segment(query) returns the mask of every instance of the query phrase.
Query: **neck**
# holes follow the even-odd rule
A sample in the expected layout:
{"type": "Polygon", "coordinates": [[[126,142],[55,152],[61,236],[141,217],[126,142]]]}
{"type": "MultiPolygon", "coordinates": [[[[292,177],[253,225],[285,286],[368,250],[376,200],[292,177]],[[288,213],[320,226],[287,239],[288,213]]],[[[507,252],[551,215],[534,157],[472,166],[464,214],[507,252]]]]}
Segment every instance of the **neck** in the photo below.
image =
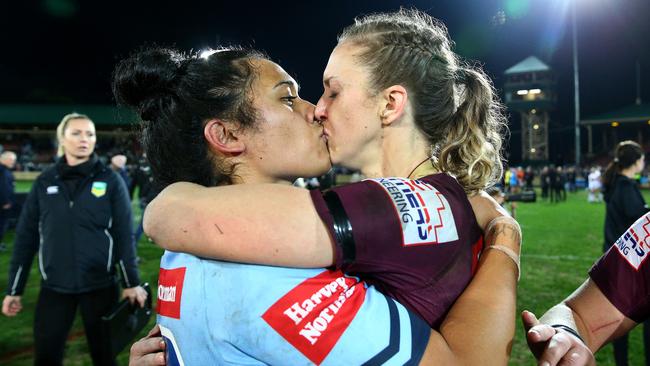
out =
{"type": "Polygon", "coordinates": [[[269,183],[278,184],[291,185],[296,178],[287,177],[283,178],[277,177],[273,177],[259,172],[246,169],[244,165],[239,165],[237,169],[233,172],[232,180],[233,184],[256,184],[269,183]]]}
{"type": "Polygon", "coordinates": [[[68,166],[75,166],[83,163],[89,160],[91,156],[81,157],[75,156],[66,153],[65,156],[66,162],[68,166]]]}
{"type": "Polygon", "coordinates": [[[634,178],[636,174],[636,170],[634,164],[633,166],[626,169],[621,170],[620,174],[632,179],[634,178]]]}
{"type": "Polygon", "coordinates": [[[385,127],[381,142],[381,146],[374,159],[370,159],[370,163],[360,169],[364,176],[369,178],[388,177],[392,176],[397,177],[408,177],[418,166],[425,165],[430,156],[430,145],[426,139],[414,125],[413,128],[406,128],[402,126],[385,127]]]}

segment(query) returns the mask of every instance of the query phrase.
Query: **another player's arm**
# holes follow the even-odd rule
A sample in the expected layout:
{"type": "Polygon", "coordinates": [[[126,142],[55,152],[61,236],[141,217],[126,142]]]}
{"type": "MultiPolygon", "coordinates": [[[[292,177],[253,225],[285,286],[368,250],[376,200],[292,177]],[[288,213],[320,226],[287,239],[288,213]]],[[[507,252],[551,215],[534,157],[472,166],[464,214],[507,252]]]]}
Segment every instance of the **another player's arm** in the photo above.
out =
{"type": "Polygon", "coordinates": [[[619,311],[607,298],[592,280],[588,279],[572,294],[567,299],[548,310],[538,322],[533,313],[526,312],[522,315],[527,332],[527,341],[531,350],[540,363],[546,361],[551,365],[555,365],[562,361],[572,360],[578,364],[595,364],[592,355],[608,342],[628,332],[637,324],[619,311]],[[563,327],[575,330],[582,339],[576,337],[563,327]]]}

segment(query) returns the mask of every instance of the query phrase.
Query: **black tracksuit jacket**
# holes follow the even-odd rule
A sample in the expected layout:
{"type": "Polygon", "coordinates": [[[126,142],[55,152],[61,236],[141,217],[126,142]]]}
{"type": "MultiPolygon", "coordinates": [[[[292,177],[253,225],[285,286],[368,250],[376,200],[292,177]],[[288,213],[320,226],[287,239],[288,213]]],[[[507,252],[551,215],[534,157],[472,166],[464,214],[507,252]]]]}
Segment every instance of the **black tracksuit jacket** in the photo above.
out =
{"type": "Polygon", "coordinates": [[[76,188],[72,193],[61,177],[61,161],[41,174],[35,181],[23,207],[17,227],[15,246],[10,266],[8,295],[22,295],[34,256],[38,251],[38,265],[42,279],[42,286],[61,293],[82,293],[107,287],[116,283],[116,267],[120,274],[125,288],[137,286],[140,282],[138,275],[132,226],[132,214],[127,189],[119,176],[93,156],[83,174],[76,182],[76,188]]]}

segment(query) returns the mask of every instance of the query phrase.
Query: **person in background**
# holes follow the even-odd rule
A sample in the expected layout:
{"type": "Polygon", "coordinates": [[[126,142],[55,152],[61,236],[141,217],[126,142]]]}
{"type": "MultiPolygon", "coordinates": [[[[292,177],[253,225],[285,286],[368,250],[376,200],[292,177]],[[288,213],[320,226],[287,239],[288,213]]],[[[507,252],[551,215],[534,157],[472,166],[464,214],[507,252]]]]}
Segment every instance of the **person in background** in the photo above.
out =
{"type": "Polygon", "coordinates": [[[137,245],[143,233],[142,217],[144,216],[144,212],[149,202],[155,198],[159,190],[156,188],[151,167],[147,159],[146,153],[143,154],[138,161],[133,177],[133,183],[131,186],[130,196],[133,197],[136,187],[139,188],[138,195],[141,214],[142,215],[135,233],[135,243],[137,245]]]}
{"type": "Polygon", "coordinates": [[[62,365],[66,340],[79,307],[92,360],[95,365],[115,365],[115,360],[108,352],[107,341],[101,331],[101,317],[109,312],[119,300],[116,267],[118,267],[123,284],[122,296],[143,306],[148,294],[141,286],[135,262],[135,252],[132,236],[132,216],[126,187],[116,173],[100,162],[94,152],[96,141],[95,126],[87,116],[74,113],[65,116],[57,128],[57,136],[59,143],[59,158],[54,166],[44,171],[33,184],[19,218],[13,254],[10,265],[7,294],[2,303],[2,313],[12,318],[22,310],[22,296],[34,256],[38,252],[38,266],[42,279],[34,316],[34,357],[36,365],[62,365]]]}
{"type": "Polygon", "coordinates": [[[127,191],[131,185],[131,180],[126,169],[127,157],[121,154],[117,154],[112,157],[110,161],[110,168],[114,171],[121,177],[127,188],[127,191]]]}
{"type": "MultiPolygon", "coordinates": [[[[648,207],[638,187],[638,183],[635,179],[637,174],[644,170],[645,162],[644,151],[638,143],[631,141],[622,141],[616,147],[613,161],[607,167],[601,178],[603,186],[606,209],[603,249],[606,253],[620,236],[640,217],[648,211],[648,207]]],[[[617,366],[627,365],[628,351],[628,338],[626,334],[613,342],[615,359],[617,366]]],[[[650,356],[650,323],[644,323],[644,342],[646,350],[646,354],[650,356]]]]}
{"type": "Polygon", "coordinates": [[[588,199],[588,203],[597,203],[602,202],[603,198],[601,190],[602,190],[601,176],[600,167],[594,166],[588,176],[588,192],[589,190],[588,199]]]}
{"type": "Polygon", "coordinates": [[[16,159],[16,154],[11,151],[3,151],[0,155],[0,251],[6,251],[6,246],[3,241],[4,235],[8,225],[7,221],[11,211],[14,208],[15,202],[14,194],[15,188],[13,173],[10,171],[15,167],[16,159]]]}
{"type": "Polygon", "coordinates": [[[567,176],[565,171],[561,165],[556,168],[556,180],[555,185],[553,188],[555,192],[556,201],[566,201],[566,190],[565,185],[567,181],[567,176]]]}
{"type": "Polygon", "coordinates": [[[548,186],[550,201],[551,203],[559,201],[559,194],[556,189],[558,182],[559,178],[556,166],[550,165],[548,172],[548,186]]]}
{"type": "Polygon", "coordinates": [[[541,196],[541,198],[545,200],[549,198],[549,168],[548,166],[544,166],[540,174],[541,196]]]}
{"type": "Polygon", "coordinates": [[[529,165],[526,169],[525,174],[525,190],[533,190],[533,183],[535,176],[535,174],[532,167],[530,166],[529,165]]]}

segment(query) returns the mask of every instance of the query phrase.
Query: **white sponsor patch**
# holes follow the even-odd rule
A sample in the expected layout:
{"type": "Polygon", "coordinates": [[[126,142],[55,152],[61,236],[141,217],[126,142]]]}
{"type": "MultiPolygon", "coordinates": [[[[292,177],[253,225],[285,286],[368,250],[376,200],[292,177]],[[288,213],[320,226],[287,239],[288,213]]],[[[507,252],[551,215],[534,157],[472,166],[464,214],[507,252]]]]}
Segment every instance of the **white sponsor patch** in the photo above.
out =
{"type": "Polygon", "coordinates": [[[638,270],[641,265],[646,259],[650,250],[650,213],[648,213],[635,222],[615,243],[615,247],[631,266],[638,270]]]}
{"type": "Polygon", "coordinates": [[[379,179],[368,179],[382,186],[391,199],[402,227],[404,246],[409,246],[446,243],[458,240],[458,234],[454,218],[448,201],[435,187],[423,181],[398,178],[381,178],[379,179]]]}
{"type": "Polygon", "coordinates": [[[59,187],[57,186],[48,186],[46,190],[47,192],[47,194],[57,194],[59,191],[59,187]]]}

